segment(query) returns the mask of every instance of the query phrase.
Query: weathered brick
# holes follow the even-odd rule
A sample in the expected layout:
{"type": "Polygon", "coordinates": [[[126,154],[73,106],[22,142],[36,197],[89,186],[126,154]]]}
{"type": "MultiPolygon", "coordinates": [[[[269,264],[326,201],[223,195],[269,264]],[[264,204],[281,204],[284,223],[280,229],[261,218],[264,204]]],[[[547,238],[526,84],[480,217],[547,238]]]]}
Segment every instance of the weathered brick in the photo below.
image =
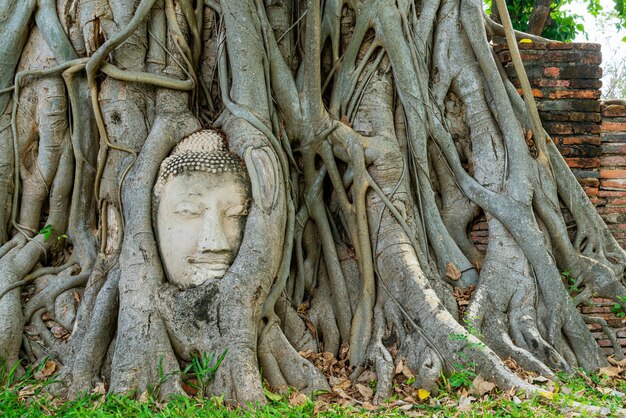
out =
{"type": "Polygon", "coordinates": [[[572,112],[549,111],[548,112],[544,111],[540,111],[539,114],[542,121],[569,121],[571,116],[572,112]]]}
{"type": "Polygon", "coordinates": [[[601,122],[602,118],[600,113],[594,112],[571,112],[570,116],[570,120],[578,122],[583,121],[595,122],[597,123],[601,122]]]}
{"type": "Polygon", "coordinates": [[[626,143],[626,133],[607,132],[603,132],[602,134],[601,132],[601,139],[604,144],[604,142],[619,143],[626,143]]]}
{"type": "Polygon", "coordinates": [[[607,132],[626,132],[626,122],[612,122],[608,120],[604,120],[602,123],[602,131],[607,132]]]}
{"type": "Polygon", "coordinates": [[[576,168],[594,168],[600,166],[600,159],[596,157],[592,158],[564,158],[569,167],[576,168]]]}
{"type": "Polygon", "coordinates": [[[598,65],[602,63],[602,56],[600,52],[599,51],[592,54],[586,55],[581,57],[580,63],[585,64],[594,64],[598,65]]]}
{"type": "Polygon", "coordinates": [[[588,197],[594,197],[598,195],[600,189],[596,188],[583,187],[583,189],[588,197]]]}
{"type": "Polygon", "coordinates": [[[599,112],[600,108],[600,104],[598,100],[577,100],[573,99],[553,100],[546,100],[544,99],[537,104],[539,110],[546,111],[576,111],[599,112]]]}
{"type": "Polygon", "coordinates": [[[617,156],[613,155],[611,156],[601,156],[600,159],[600,163],[602,167],[610,167],[608,166],[617,167],[625,167],[626,165],[626,156],[622,155],[617,156]]]}
{"type": "Polygon", "coordinates": [[[599,171],[595,170],[582,170],[574,168],[572,168],[572,171],[574,175],[578,178],[595,178],[599,179],[600,175],[599,171]]]}
{"type": "Polygon", "coordinates": [[[600,188],[602,189],[617,190],[626,190],[626,179],[621,179],[601,180],[600,184],[600,188]]]}
{"type": "Polygon", "coordinates": [[[613,198],[616,197],[626,197],[626,191],[616,190],[604,190],[601,188],[599,192],[598,196],[603,197],[613,198]]]}
{"type": "Polygon", "coordinates": [[[535,82],[531,82],[532,85],[542,87],[569,87],[571,83],[570,80],[552,79],[544,78],[542,78],[538,80],[532,80],[535,82]]]}
{"type": "Polygon", "coordinates": [[[602,106],[602,116],[605,117],[611,117],[626,116],[626,108],[625,106],[617,105],[610,105],[608,106],[602,106]]]}
{"type": "Polygon", "coordinates": [[[584,187],[590,187],[595,188],[599,187],[600,182],[599,179],[595,178],[586,178],[582,179],[578,179],[579,184],[584,187]]]}
{"type": "Polygon", "coordinates": [[[544,123],[543,125],[546,131],[550,134],[560,135],[573,134],[573,128],[572,124],[568,123],[544,123]]]}
{"type": "Polygon", "coordinates": [[[560,77],[566,79],[573,79],[577,78],[588,79],[597,79],[601,78],[602,74],[602,68],[596,65],[577,65],[573,66],[565,67],[560,70],[560,77]]]}
{"type": "Polygon", "coordinates": [[[553,99],[562,99],[566,98],[583,99],[598,99],[600,96],[600,90],[556,90],[548,94],[548,98],[553,99]]]}
{"type": "Polygon", "coordinates": [[[598,79],[574,79],[569,81],[571,88],[588,89],[600,89],[602,86],[602,81],[598,79]]]}
{"type": "Polygon", "coordinates": [[[560,75],[560,68],[556,67],[548,67],[544,69],[543,74],[544,76],[549,77],[559,77],[560,75]]]}
{"type": "Polygon", "coordinates": [[[576,49],[587,50],[601,50],[601,44],[595,43],[576,43],[575,45],[576,49]]]}
{"type": "Polygon", "coordinates": [[[545,53],[544,60],[549,63],[554,62],[575,62],[580,59],[580,54],[575,51],[553,50],[545,53]]]}
{"type": "Polygon", "coordinates": [[[597,146],[601,144],[600,136],[594,135],[587,136],[565,136],[561,137],[554,136],[553,139],[557,144],[570,145],[578,144],[589,145],[595,145],[597,146]]]}
{"type": "Polygon", "coordinates": [[[599,307],[595,306],[593,307],[587,306],[583,306],[581,309],[582,313],[606,313],[610,312],[610,308],[606,307],[599,307]]]}
{"type": "Polygon", "coordinates": [[[601,146],[601,153],[604,154],[626,154],[626,144],[620,143],[603,143],[601,146]]]}
{"type": "MultiPolygon", "coordinates": [[[[606,203],[606,199],[604,198],[600,198],[596,196],[597,197],[590,197],[589,200],[593,205],[603,205],[606,203]]],[[[598,194],[599,196],[599,193],[598,194]]]]}
{"type": "Polygon", "coordinates": [[[552,50],[569,50],[574,49],[575,44],[574,43],[570,43],[554,41],[552,42],[546,42],[545,45],[547,49],[552,50]]]}
{"type": "Polygon", "coordinates": [[[601,148],[595,145],[582,144],[580,145],[566,145],[558,146],[559,150],[564,157],[597,157],[601,156],[600,152],[601,148]]]}
{"type": "Polygon", "coordinates": [[[520,56],[522,60],[525,64],[529,61],[543,60],[544,59],[543,54],[544,56],[544,51],[530,50],[524,50],[520,51],[520,56]]]}
{"type": "Polygon", "coordinates": [[[602,130],[600,124],[591,122],[581,122],[577,123],[573,123],[571,124],[574,134],[600,134],[602,130]]]}
{"type": "Polygon", "coordinates": [[[601,168],[599,172],[600,174],[600,178],[603,179],[626,179],[626,170],[624,169],[605,169],[601,168]]]}

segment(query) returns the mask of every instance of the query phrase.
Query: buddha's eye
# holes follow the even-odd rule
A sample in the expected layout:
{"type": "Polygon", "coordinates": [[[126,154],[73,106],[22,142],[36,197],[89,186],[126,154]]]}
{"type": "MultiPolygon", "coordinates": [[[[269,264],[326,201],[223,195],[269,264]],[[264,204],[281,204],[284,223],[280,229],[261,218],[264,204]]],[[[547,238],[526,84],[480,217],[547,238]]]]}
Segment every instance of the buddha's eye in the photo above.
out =
{"type": "Polygon", "coordinates": [[[180,202],[175,208],[174,213],[182,217],[192,217],[199,216],[202,212],[201,208],[197,205],[190,202],[180,202]]]}
{"type": "Polygon", "coordinates": [[[226,217],[236,218],[243,217],[241,216],[246,216],[248,213],[248,205],[244,204],[245,205],[238,205],[230,207],[225,213],[226,217]]]}

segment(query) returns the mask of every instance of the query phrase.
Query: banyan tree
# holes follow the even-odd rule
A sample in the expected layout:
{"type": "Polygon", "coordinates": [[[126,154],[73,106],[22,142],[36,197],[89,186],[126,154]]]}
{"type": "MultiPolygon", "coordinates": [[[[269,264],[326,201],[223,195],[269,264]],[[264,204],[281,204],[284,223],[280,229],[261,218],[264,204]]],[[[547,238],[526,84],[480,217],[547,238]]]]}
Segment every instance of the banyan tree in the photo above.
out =
{"type": "Polygon", "coordinates": [[[365,368],[377,372],[376,400],[390,396],[395,356],[405,359],[419,387],[432,388],[442,374],[467,366],[502,388],[534,389],[505,365],[509,358],[525,369],[551,378],[557,370],[596,369],[608,364],[577,307],[593,296],[616,298],[626,294],[623,282],[626,254],[613,238],[541,125],[516,48],[516,38],[543,39],[513,32],[504,12],[502,26],[488,19],[479,0],[13,0],[0,4],[0,358],[20,369],[52,357],[60,366],[55,389],[71,397],[104,383],[110,392],[139,393],[158,386],[160,396],[182,393],[181,373],[198,354],[224,355],[208,391],[239,402],[264,401],[263,382],[274,388],[294,387],[309,394],[329,387],[325,376],[299,353],[345,351],[355,377],[365,368]],[[521,98],[492,52],[491,38],[506,36],[524,93],[521,98]],[[483,254],[468,237],[468,226],[484,213],[489,227],[489,245],[483,254]],[[560,276],[567,270],[580,292],[570,295],[560,276]],[[454,294],[472,295],[461,312],[454,294]],[[563,212],[570,213],[576,225],[566,225],[563,212]]]}

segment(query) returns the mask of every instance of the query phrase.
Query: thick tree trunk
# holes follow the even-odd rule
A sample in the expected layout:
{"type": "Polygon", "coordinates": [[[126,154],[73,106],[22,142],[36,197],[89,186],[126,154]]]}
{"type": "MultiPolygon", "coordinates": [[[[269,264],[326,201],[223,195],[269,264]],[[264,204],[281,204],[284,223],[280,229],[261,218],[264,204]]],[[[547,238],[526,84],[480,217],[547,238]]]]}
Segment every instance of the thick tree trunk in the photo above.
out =
{"type": "Polygon", "coordinates": [[[183,372],[197,355],[226,353],[214,379],[204,390],[240,402],[264,402],[263,378],[274,388],[294,387],[309,394],[329,387],[325,377],[297,351],[324,350],[336,355],[345,346],[355,375],[369,366],[379,374],[377,402],[390,395],[395,347],[425,388],[435,387],[440,374],[468,364],[502,387],[537,391],[509,370],[502,360],[511,357],[524,368],[546,375],[576,367],[596,369],[607,363],[575,306],[594,294],[615,299],[626,294],[623,282],[626,253],[617,244],[535,118],[532,102],[523,102],[494,59],[484,26],[504,36],[503,28],[485,21],[479,0],[367,1],[173,0],[103,1],[33,0],[2,5],[0,32],[0,181],[0,315],[0,358],[25,366],[50,355],[63,366],[56,389],[72,397],[103,382],[112,393],[155,390],[163,397],[183,392],[183,372]],[[231,150],[243,160],[251,181],[252,201],[238,255],[222,279],[182,290],[167,280],[154,231],[153,188],[161,162],[184,137],[208,127],[225,133],[231,150]],[[484,255],[468,240],[467,225],[483,211],[489,224],[489,245],[484,255]],[[476,287],[465,314],[458,313],[453,288],[476,287]],[[561,282],[560,271],[568,270],[583,291],[573,299],[561,282]],[[563,203],[576,220],[578,237],[571,243],[560,208],[563,203]],[[536,146],[528,150],[527,132],[533,131],[536,146]]]}

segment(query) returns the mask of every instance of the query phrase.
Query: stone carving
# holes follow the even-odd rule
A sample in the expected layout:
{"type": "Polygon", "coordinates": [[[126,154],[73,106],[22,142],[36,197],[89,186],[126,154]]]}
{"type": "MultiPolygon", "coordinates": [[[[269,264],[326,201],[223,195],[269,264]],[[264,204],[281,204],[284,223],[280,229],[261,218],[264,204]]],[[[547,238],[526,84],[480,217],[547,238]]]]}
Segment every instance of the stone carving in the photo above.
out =
{"type": "Polygon", "coordinates": [[[168,280],[182,289],[198,286],[209,280],[222,278],[235,258],[242,240],[249,203],[250,189],[248,176],[241,160],[229,151],[222,137],[215,131],[203,130],[193,134],[182,140],[162,163],[153,192],[153,207],[157,242],[168,280]]]}

